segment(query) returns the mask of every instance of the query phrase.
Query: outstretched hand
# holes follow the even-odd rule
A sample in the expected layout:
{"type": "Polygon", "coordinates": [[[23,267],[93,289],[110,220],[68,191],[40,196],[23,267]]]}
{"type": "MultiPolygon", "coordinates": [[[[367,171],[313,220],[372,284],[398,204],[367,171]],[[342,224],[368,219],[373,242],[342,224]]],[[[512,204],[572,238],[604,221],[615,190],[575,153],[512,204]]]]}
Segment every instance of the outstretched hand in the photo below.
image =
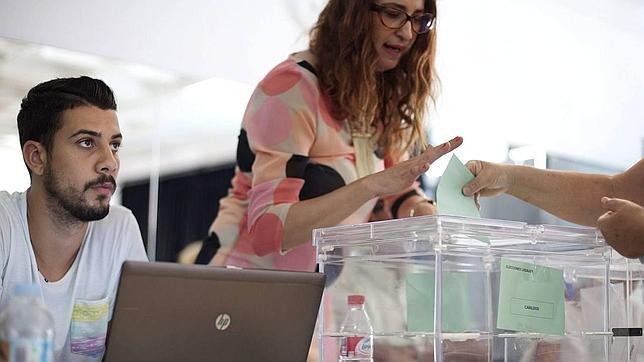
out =
{"type": "Polygon", "coordinates": [[[450,152],[460,146],[463,141],[462,137],[455,137],[449,141],[435,147],[429,146],[422,154],[382,171],[365,177],[364,182],[365,186],[369,188],[375,197],[380,197],[396,193],[412,186],[419,176],[428,171],[430,165],[442,156],[450,152]]]}
{"type": "Polygon", "coordinates": [[[629,258],[644,257],[644,207],[630,201],[622,199],[603,197],[601,200],[601,204],[607,211],[597,219],[597,224],[607,242],[622,255],[629,258]]]}

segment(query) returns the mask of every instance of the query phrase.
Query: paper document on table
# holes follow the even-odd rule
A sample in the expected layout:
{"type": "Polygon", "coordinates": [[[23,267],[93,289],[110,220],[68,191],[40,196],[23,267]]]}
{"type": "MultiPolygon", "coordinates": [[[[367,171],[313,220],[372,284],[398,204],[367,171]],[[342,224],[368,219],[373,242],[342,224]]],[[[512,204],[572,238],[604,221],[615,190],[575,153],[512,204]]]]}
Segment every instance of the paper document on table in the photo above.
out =
{"type": "Polygon", "coordinates": [[[565,326],[564,297],[565,288],[562,270],[508,259],[501,258],[501,266],[497,328],[523,332],[542,333],[554,335],[563,335],[565,326]]]}
{"type": "Polygon", "coordinates": [[[480,214],[473,197],[464,196],[461,189],[475,177],[454,154],[449,162],[447,167],[442,176],[437,187],[437,201],[439,214],[446,214],[458,216],[462,216],[480,218],[480,214]]]}

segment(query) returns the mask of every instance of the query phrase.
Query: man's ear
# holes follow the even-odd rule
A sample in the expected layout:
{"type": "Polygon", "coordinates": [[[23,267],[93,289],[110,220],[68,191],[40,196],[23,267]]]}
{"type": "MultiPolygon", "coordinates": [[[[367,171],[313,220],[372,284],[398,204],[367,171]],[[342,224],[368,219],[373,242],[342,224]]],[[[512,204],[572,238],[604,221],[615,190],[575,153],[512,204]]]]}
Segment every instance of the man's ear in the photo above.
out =
{"type": "Polygon", "coordinates": [[[31,170],[32,174],[39,175],[39,176],[43,174],[47,160],[47,152],[45,148],[41,143],[34,141],[29,140],[25,144],[22,150],[23,154],[23,158],[28,168],[31,170]]]}

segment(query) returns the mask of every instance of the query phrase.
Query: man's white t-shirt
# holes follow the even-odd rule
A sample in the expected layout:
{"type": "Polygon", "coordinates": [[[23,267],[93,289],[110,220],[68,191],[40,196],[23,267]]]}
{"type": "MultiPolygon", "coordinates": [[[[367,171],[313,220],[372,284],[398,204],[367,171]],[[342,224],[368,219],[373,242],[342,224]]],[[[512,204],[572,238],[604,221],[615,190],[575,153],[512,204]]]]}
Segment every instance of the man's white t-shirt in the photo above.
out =
{"type": "Polygon", "coordinates": [[[108,322],[110,320],[122,263],[126,260],[148,261],[139,228],[134,216],[128,209],[118,205],[110,207],[109,214],[102,220],[90,222],[82,245],[70,269],[63,278],[55,282],[47,282],[39,271],[31,244],[27,220],[26,192],[9,194],[5,192],[0,192],[0,260],[2,283],[0,287],[0,309],[9,302],[13,286],[20,283],[33,283],[39,285],[44,302],[54,318],[55,324],[55,341],[54,348],[56,361],[100,361],[103,355],[108,322]]]}

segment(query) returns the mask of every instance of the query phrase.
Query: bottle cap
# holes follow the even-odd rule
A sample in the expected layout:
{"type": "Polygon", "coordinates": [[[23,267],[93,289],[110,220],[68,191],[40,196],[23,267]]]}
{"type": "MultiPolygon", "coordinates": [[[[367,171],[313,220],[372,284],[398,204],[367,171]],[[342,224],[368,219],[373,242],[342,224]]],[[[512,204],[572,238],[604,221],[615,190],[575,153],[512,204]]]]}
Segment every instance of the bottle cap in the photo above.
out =
{"type": "Polygon", "coordinates": [[[365,297],[362,295],[349,295],[348,298],[348,304],[351,305],[360,305],[364,304],[365,300],[365,297]]]}
{"type": "Polygon", "coordinates": [[[24,283],[19,283],[21,284],[16,284],[13,289],[13,295],[16,296],[23,296],[34,297],[39,296],[40,292],[39,288],[36,284],[24,283]]]}

